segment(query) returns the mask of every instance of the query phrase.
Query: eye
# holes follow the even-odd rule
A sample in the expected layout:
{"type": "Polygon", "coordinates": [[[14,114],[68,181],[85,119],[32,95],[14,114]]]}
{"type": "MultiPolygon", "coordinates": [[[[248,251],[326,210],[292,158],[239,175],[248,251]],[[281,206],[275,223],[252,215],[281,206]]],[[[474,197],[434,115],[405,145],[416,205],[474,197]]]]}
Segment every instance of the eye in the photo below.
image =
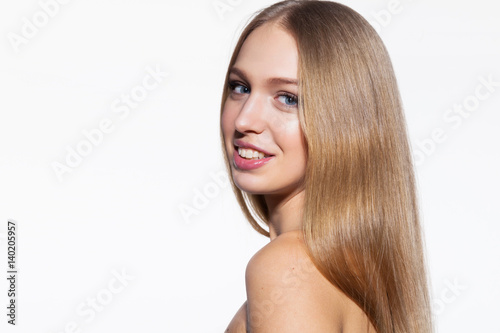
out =
{"type": "Polygon", "coordinates": [[[230,90],[238,94],[245,94],[250,93],[250,89],[247,87],[237,82],[231,81],[229,84],[230,90]]]}
{"type": "Polygon", "coordinates": [[[286,105],[288,107],[296,107],[298,104],[298,99],[295,95],[289,94],[283,94],[278,96],[278,100],[282,103],[286,105]]]}

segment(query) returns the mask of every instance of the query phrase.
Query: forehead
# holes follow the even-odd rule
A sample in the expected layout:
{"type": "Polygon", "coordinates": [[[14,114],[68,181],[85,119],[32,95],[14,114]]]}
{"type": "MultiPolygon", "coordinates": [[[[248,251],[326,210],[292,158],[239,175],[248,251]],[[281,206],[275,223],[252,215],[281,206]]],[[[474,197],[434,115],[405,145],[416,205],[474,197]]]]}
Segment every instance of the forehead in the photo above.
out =
{"type": "Polygon", "coordinates": [[[239,53],[234,66],[247,72],[249,76],[254,78],[285,77],[297,79],[298,57],[297,46],[294,38],[287,32],[274,24],[264,24],[256,29],[248,36],[239,53]]]}

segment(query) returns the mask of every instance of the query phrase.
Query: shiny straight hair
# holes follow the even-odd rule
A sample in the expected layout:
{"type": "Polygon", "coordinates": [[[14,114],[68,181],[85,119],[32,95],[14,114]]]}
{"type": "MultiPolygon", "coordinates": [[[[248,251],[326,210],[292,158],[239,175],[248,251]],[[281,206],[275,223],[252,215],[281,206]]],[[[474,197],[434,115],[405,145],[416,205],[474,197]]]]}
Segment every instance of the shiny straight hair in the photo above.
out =
{"type": "MultiPolygon", "coordinates": [[[[231,58],[226,76],[221,106],[221,116],[229,91],[228,82],[229,70],[234,64],[244,42],[251,32],[263,24],[275,24],[292,35],[298,46],[299,118],[307,149],[307,161],[305,179],[305,203],[303,219],[303,230],[306,246],[312,261],[324,276],[364,311],[378,332],[433,332],[422,233],[420,225],[414,171],[406,125],[396,79],[388,53],[381,39],[369,23],[359,14],[345,5],[328,1],[307,1],[282,1],[258,12],[243,30],[231,58]]],[[[254,195],[241,191],[229,177],[238,202],[244,214],[255,230],[264,235],[270,235],[260,224],[268,224],[268,210],[262,195],[254,195]]],[[[231,170],[221,129],[222,148],[227,171],[231,176],[231,170]]]]}

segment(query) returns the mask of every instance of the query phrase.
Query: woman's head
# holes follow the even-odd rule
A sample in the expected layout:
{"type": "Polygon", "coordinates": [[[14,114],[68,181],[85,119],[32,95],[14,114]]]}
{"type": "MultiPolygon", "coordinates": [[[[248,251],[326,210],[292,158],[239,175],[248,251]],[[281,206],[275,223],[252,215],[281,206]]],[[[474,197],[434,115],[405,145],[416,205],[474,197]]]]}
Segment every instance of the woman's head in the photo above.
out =
{"type": "MultiPolygon", "coordinates": [[[[270,115],[257,104],[262,101],[256,96],[241,111],[242,101],[233,101],[231,84],[237,76],[234,69],[248,64],[247,75],[257,76],[256,68],[263,72],[261,63],[273,67],[273,73],[279,73],[280,69],[287,68],[287,76],[295,76],[299,82],[296,87],[289,85],[299,98],[295,116],[282,113],[279,118],[265,120],[276,129],[297,120],[303,137],[306,152],[308,183],[314,185],[313,179],[330,182],[339,190],[345,191],[346,173],[349,179],[362,179],[368,176],[364,167],[369,163],[375,163],[373,154],[377,153],[386,142],[380,142],[384,135],[396,135],[403,123],[397,88],[389,58],[382,42],[370,25],[358,14],[346,6],[328,1],[283,1],[262,10],[244,29],[236,46],[229,64],[222,98],[221,119],[221,135],[224,157],[236,196],[246,215],[256,230],[263,234],[269,235],[251,215],[267,223],[267,207],[257,188],[247,187],[248,191],[240,191],[239,180],[257,185],[259,172],[248,173],[235,171],[232,163],[235,139],[246,129],[250,133],[246,140],[259,146],[263,149],[279,150],[278,143],[272,142],[270,138],[256,135],[260,125],[254,120],[270,115]],[[281,35],[286,52],[275,45],[271,48],[264,44],[273,38],[262,39],[268,31],[275,31],[274,39],[279,39],[281,35]],[[235,120],[254,121],[255,129],[239,127],[239,132],[235,120]],[[235,105],[241,110],[240,119],[236,119],[235,105]],[[227,126],[233,120],[233,131],[227,126]],[[280,63],[279,56],[287,60],[280,63]]],[[[262,74],[259,78],[275,76],[270,72],[262,74]]],[[[236,87],[242,93],[241,87],[236,87]]]]}
{"type": "Polygon", "coordinates": [[[299,123],[298,106],[298,90],[297,79],[298,55],[294,38],[288,33],[277,25],[268,23],[257,28],[247,38],[229,72],[228,81],[230,91],[224,105],[222,115],[222,127],[228,160],[230,161],[233,181],[240,190],[250,194],[280,197],[288,197],[301,191],[305,171],[306,157],[302,131],[299,123]]]}
{"type": "MultiPolygon", "coordinates": [[[[304,200],[303,232],[311,258],[323,275],[362,308],[379,331],[427,332],[430,328],[429,304],[415,189],[413,166],[397,84],[389,56],[380,37],[363,17],[346,6],[328,1],[307,1],[282,1],[259,12],[244,29],[236,46],[228,68],[222,101],[221,115],[222,119],[221,137],[226,164],[237,199],[245,215],[255,229],[265,235],[269,234],[258,221],[268,223],[269,212],[261,191],[265,185],[257,173],[235,172],[231,165],[231,142],[234,138],[233,128],[238,133],[237,115],[229,115],[238,101],[231,99],[232,88],[229,83],[233,77],[232,69],[247,57],[247,45],[264,45],[267,31],[281,32],[285,45],[296,45],[298,90],[297,125],[293,117],[285,118],[292,127],[300,127],[304,156],[303,176],[304,200]],[[226,124],[236,124],[230,129],[226,124]]],[[[257,104],[250,103],[241,108],[239,128],[257,142],[280,151],[278,141],[268,140],[271,136],[259,138],[259,128],[264,124],[254,120],[265,111],[257,104]],[[253,128],[245,127],[245,122],[254,119],[253,128]]],[[[273,124],[272,119],[264,119],[268,127],[273,125],[275,136],[280,133],[280,124],[273,124]]],[[[252,91],[244,98],[257,103],[263,102],[252,91]]],[[[248,68],[247,76],[259,75],[260,71],[248,68]]],[[[291,63],[295,54],[283,56],[291,63]]],[[[291,175],[285,165],[281,172],[291,175]]],[[[291,71],[285,75],[293,76],[291,71]]]]}

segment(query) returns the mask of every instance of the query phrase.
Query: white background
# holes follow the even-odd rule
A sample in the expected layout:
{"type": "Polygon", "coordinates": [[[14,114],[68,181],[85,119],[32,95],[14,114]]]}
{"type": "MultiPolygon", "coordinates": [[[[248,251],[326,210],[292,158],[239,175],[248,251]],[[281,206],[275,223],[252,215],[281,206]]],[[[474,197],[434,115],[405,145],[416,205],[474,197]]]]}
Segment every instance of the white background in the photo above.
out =
{"type": "MultiPolygon", "coordinates": [[[[245,299],[244,272],[248,259],[268,241],[252,230],[241,214],[229,186],[220,178],[218,183],[209,175],[223,172],[219,140],[220,99],[226,66],[239,33],[252,12],[275,2],[222,0],[162,1],[157,0],[69,1],[16,50],[8,36],[21,35],[27,20],[44,24],[39,1],[0,1],[0,219],[0,332],[222,332],[245,299]],[[6,231],[8,218],[18,221],[18,326],[7,325],[6,231]],[[60,182],[51,164],[65,162],[68,147],[75,149],[85,138],[81,131],[94,129],[107,117],[114,126],[71,173],[65,173],[60,182]],[[112,110],[116,100],[140,86],[149,66],[169,73],[168,77],[124,118],[112,110]],[[197,204],[197,215],[183,216],[180,209],[197,204]],[[115,281],[114,274],[123,271],[132,278],[121,284],[115,281]],[[219,13],[214,5],[227,3],[230,10],[219,13]],[[94,311],[89,303],[94,299],[99,303],[94,311]]],[[[473,97],[482,77],[500,83],[500,26],[498,15],[500,7],[496,1],[407,0],[379,1],[343,1],[376,25],[391,55],[402,93],[412,145],[420,160],[417,171],[435,318],[439,332],[499,332],[500,232],[499,194],[500,90],[499,83],[482,101],[473,97]],[[450,108],[467,103],[473,111],[452,122],[444,118],[450,108]],[[441,142],[429,143],[434,131],[440,131],[441,142]]]]}

